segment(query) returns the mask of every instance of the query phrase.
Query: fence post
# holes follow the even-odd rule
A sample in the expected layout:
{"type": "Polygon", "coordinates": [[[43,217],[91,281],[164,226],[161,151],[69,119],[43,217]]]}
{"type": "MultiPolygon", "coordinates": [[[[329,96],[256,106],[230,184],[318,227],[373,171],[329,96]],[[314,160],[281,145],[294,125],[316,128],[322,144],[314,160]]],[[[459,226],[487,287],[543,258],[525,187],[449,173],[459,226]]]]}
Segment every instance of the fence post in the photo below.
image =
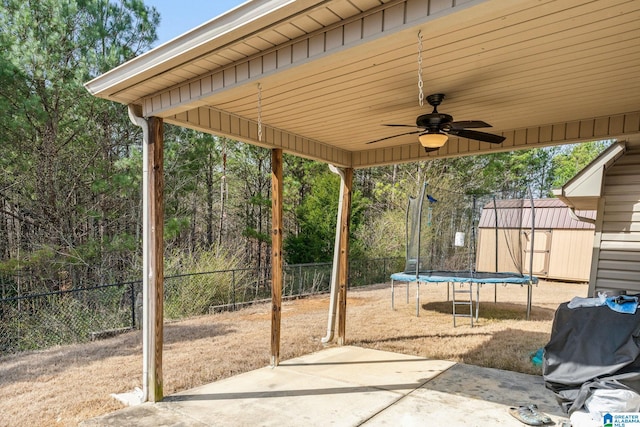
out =
{"type": "Polygon", "coordinates": [[[360,261],[361,267],[362,269],[362,264],[364,264],[365,265],[364,270],[364,281],[363,285],[367,286],[368,285],[370,284],[370,276],[368,273],[368,272],[370,265],[370,261],[360,261]]]}
{"type": "Polygon", "coordinates": [[[235,274],[235,270],[232,270],[232,298],[233,310],[236,311],[236,289],[235,274]]]}
{"type": "Polygon", "coordinates": [[[135,315],[135,304],[136,300],[135,295],[135,288],[134,290],[135,283],[131,282],[133,283],[130,283],[130,287],[131,291],[130,290],[131,306],[131,328],[134,329],[136,328],[135,315]]]}

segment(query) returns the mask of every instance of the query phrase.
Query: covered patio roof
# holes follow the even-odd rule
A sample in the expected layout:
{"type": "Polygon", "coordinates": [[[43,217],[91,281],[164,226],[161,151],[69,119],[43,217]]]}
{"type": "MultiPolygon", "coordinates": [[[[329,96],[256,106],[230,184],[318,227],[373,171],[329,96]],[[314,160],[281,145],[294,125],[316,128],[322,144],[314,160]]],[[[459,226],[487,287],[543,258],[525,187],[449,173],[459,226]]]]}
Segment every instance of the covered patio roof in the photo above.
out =
{"type": "Polygon", "coordinates": [[[143,400],[162,400],[163,250],[163,122],[188,127],[272,149],[272,298],[271,365],[279,364],[280,323],[282,290],[282,240],[283,152],[332,164],[342,178],[336,238],[327,342],[332,340],[337,309],[338,344],[345,344],[346,304],[350,206],[353,169],[432,158],[459,156],[600,139],[640,139],[640,2],[631,0],[252,0],[86,83],[87,88],[93,95],[128,105],[131,121],[143,128],[143,326],[143,400]],[[447,95],[438,110],[460,120],[481,120],[492,124],[491,132],[506,137],[500,145],[453,137],[441,148],[426,154],[414,134],[367,143],[414,129],[382,126],[387,123],[413,125],[417,116],[432,112],[426,101],[422,106],[418,82],[423,78],[423,95],[438,93],[447,95]]]}
{"type": "Polygon", "coordinates": [[[359,168],[438,157],[448,157],[608,138],[640,139],[640,2],[625,0],[469,0],[252,0],[90,81],[85,87],[95,96],[140,107],[143,117],[160,117],[167,123],[192,128],[343,167],[359,168]],[[506,136],[504,143],[495,145],[452,136],[440,150],[426,154],[414,135],[407,135],[370,144],[366,143],[413,129],[381,126],[388,123],[413,125],[417,116],[432,111],[429,105],[420,106],[418,82],[421,67],[425,94],[443,93],[447,96],[438,110],[460,120],[482,120],[494,125],[485,131],[506,136]],[[418,66],[419,38],[422,45],[422,66],[418,66]],[[262,131],[259,139],[258,121],[262,131]]]}

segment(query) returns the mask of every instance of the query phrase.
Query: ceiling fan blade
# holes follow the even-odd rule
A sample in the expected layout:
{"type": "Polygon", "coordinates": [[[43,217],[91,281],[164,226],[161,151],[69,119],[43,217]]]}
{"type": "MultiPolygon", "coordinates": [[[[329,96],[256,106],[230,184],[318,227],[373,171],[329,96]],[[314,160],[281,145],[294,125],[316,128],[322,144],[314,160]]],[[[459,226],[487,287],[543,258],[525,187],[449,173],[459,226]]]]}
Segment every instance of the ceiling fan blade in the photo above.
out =
{"type": "Polygon", "coordinates": [[[390,139],[401,136],[413,134],[417,134],[423,132],[422,130],[418,130],[416,131],[415,131],[399,134],[387,137],[382,138],[375,140],[367,142],[366,144],[370,144],[378,142],[385,140],[390,139]]]}
{"type": "Polygon", "coordinates": [[[493,127],[491,125],[483,121],[475,120],[471,120],[469,121],[459,121],[451,122],[449,125],[451,129],[477,128],[493,127]]]}
{"type": "Polygon", "coordinates": [[[499,144],[503,142],[507,137],[478,131],[463,129],[452,129],[449,134],[466,138],[495,144],[499,144]]]}

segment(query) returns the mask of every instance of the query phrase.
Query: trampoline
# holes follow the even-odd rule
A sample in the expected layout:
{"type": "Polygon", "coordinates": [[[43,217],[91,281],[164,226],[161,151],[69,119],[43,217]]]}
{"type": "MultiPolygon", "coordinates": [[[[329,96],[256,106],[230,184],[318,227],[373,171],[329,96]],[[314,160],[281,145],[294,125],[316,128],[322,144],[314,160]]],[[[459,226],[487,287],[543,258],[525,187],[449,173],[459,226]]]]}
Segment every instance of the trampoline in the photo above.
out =
{"type": "Polygon", "coordinates": [[[528,221],[531,226],[530,232],[523,232],[523,207],[527,200],[509,200],[509,210],[497,210],[498,203],[493,195],[468,194],[451,191],[445,191],[431,195],[426,193],[427,185],[425,182],[418,198],[409,198],[406,219],[406,259],[404,272],[391,274],[391,306],[395,309],[395,283],[400,282],[406,283],[407,299],[409,304],[409,285],[416,282],[416,317],[420,312],[420,283],[447,283],[447,300],[452,290],[453,320],[455,326],[457,316],[471,318],[471,325],[479,316],[480,286],[494,284],[494,301],[497,301],[497,285],[519,285],[527,288],[526,319],[530,318],[532,299],[532,287],[539,280],[531,274],[523,274],[523,265],[529,260],[529,272],[533,271],[534,235],[535,215],[532,208],[528,221]],[[476,271],[476,243],[477,227],[481,217],[488,218],[496,231],[488,240],[493,243],[495,254],[482,252],[484,257],[491,254],[493,260],[490,264],[496,271],[476,271]],[[510,263],[518,272],[498,271],[508,258],[510,263]],[[467,314],[456,313],[456,306],[468,306],[467,314]],[[465,294],[466,300],[456,300],[456,295],[465,294]],[[505,234],[499,237],[499,231],[505,234]]]}
{"type": "Polygon", "coordinates": [[[477,320],[479,316],[479,299],[480,287],[485,284],[503,285],[514,284],[523,286],[527,286],[527,294],[526,317],[528,321],[531,311],[532,289],[532,285],[538,283],[538,278],[531,276],[525,276],[519,273],[497,272],[457,271],[434,270],[421,272],[417,275],[414,273],[395,273],[391,275],[392,309],[394,308],[394,282],[407,282],[406,291],[407,304],[409,301],[409,284],[416,281],[416,315],[419,316],[420,300],[420,283],[447,283],[449,293],[449,287],[453,286],[457,283],[462,283],[469,284],[469,292],[474,295],[473,289],[475,284],[475,319],[477,320]]]}

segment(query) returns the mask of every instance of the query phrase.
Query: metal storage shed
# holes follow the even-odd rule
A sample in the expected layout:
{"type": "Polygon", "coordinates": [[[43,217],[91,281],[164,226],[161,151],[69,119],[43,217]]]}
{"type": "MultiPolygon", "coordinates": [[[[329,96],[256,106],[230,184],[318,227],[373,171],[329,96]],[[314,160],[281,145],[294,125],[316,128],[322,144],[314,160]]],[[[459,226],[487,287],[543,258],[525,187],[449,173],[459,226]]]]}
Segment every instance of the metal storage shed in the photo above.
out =
{"type": "Polygon", "coordinates": [[[629,293],[640,293],[640,142],[620,142],[610,147],[559,190],[555,192],[557,197],[565,202],[572,209],[598,209],[595,224],[595,237],[592,250],[593,254],[589,279],[589,294],[594,295],[601,290],[625,291],[629,293]]]}
{"type": "MultiPolygon", "coordinates": [[[[542,278],[585,282],[589,280],[594,233],[595,210],[590,210],[575,212],[582,218],[593,222],[580,221],[560,199],[535,199],[534,204],[534,222],[533,275],[542,278]]],[[[517,264],[524,267],[523,273],[529,273],[531,251],[530,246],[532,216],[531,203],[527,200],[496,200],[495,208],[492,201],[484,206],[478,225],[478,241],[477,270],[482,271],[517,271],[517,264]],[[495,228],[497,214],[500,226],[495,228]],[[523,209],[522,215],[513,214],[523,209]]]]}

